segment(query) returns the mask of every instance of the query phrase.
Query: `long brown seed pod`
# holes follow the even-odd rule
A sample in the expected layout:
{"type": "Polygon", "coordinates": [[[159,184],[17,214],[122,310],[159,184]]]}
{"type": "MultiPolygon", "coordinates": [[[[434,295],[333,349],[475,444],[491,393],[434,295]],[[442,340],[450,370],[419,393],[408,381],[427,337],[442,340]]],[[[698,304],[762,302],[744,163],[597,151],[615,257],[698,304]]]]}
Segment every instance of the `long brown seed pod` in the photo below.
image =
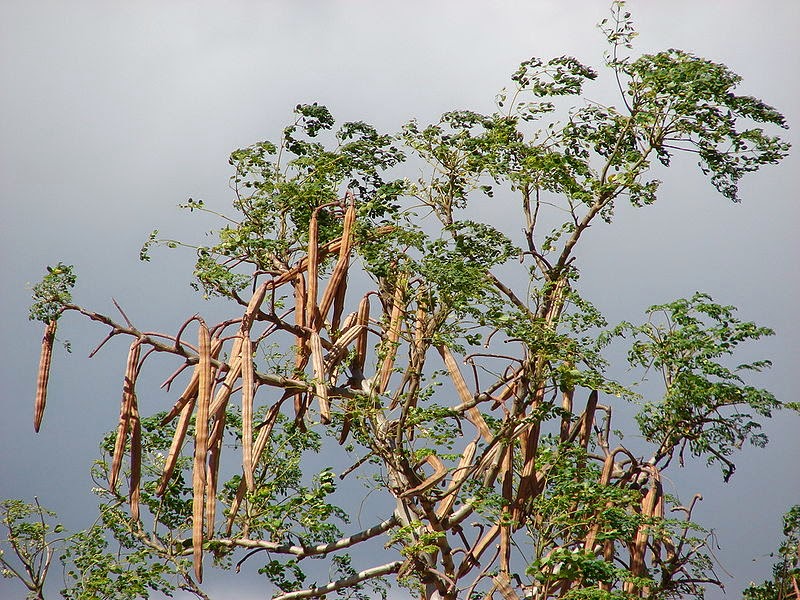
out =
{"type": "Polygon", "coordinates": [[[206,460],[208,437],[208,415],[213,377],[210,352],[210,335],[207,325],[201,319],[199,330],[198,344],[199,352],[199,375],[193,478],[193,525],[192,534],[194,571],[198,582],[202,582],[203,570],[204,505],[206,482],[206,460]]]}
{"type": "Polygon", "coordinates": [[[418,297],[414,326],[414,344],[415,352],[420,353],[424,350],[426,312],[424,306],[420,303],[418,297]]]}
{"type": "Polygon", "coordinates": [[[346,288],[346,275],[349,268],[350,254],[352,247],[352,229],[355,222],[356,213],[354,204],[351,202],[346,210],[344,219],[339,256],[328,283],[319,304],[319,313],[324,318],[327,314],[333,301],[339,294],[340,288],[344,285],[346,288]]]}
{"type": "Polygon", "coordinates": [[[243,333],[241,340],[241,347],[240,360],[242,372],[242,433],[243,467],[244,479],[249,492],[253,491],[254,487],[253,468],[253,434],[252,430],[253,420],[254,385],[253,344],[248,333],[243,333]]]}
{"type": "Polygon", "coordinates": [[[224,413],[226,407],[235,385],[241,374],[242,368],[241,343],[242,339],[240,335],[234,338],[229,355],[228,371],[224,381],[217,391],[211,404],[209,410],[209,416],[216,417],[220,412],[224,413]]]}
{"type": "Polygon", "coordinates": [[[116,489],[118,477],[120,471],[128,433],[130,429],[130,420],[135,399],[134,389],[141,347],[141,340],[137,339],[132,342],[129,351],[123,385],[123,390],[120,414],[111,469],[109,475],[109,485],[112,490],[116,489]]]}
{"type": "Polygon", "coordinates": [[[224,405],[221,411],[214,415],[214,425],[209,435],[208,450],[208,461],[206,477],[205,519],[206,527],[206,533],[209,538],[213,537],[215,527],[216,513],[216,495],[219,471],[220,458],[225,425],[226,414],[224,405]]]}
{"type": "MultiPolygon", "coordinates": [[[[219,461],[222,437],[224,433],[225,413],[228,398],[232,389],[231,385],[224,386],[215,394],[218,370],[210,361],[215,357],[213,353],[216,342],[221,341],[216,336],[210,339],[209,376],[208,400],[206,409],[207,417],[204,422],[206,426],[205,463],[205,493],[204,506],[205,510],[204,523],[205,536],[209,539],[213,537],[216,505],[216,486],[218,477],[219,461]],[[216,412],[212,410],[217,399],[219,399],[217,406],[221,409],[216,412]]],[[[235,364],[237,360],[229,358],[230,362],[235,364]]],[[[226,375],[226,382],[230,381],[226,375]]],[[[198,383],[198,396],[200,392],[198,383]]]]}
{"type": "MultiPolygon", "coordinates": [[[[304,327],[308,327],[308,316],[306,313],[306,302],[307,292],[305,278],[301,272],[295,279],[295,323],[300,326],[304,327]]],[[[309,354],[309,350],[307,338],[299,336],[295,336],[295,372],[301,372],[307,365],[309,354]]],[[[295,419],[299,426],[303,429],[304,425],[303,419],[306,409],[306,394],[299,392],[292,393],[294,399],[295,419]]]]}
{"type": "MultiPolygon", "coordinates": [[[[610,483],[615,463],[616,452],[611,452],[605,457],[604,464],[599,482],[599,484],[605,486],[610,485],[610,483]]],[[[598,518],[590,528],[584,543],[584,548],[594,551],[596,540],[600,530],[600,525],[601,521],[598,518]]],[[[613,507],[613,501],[610,501],[605,504],[606,509],[613,507]]]]}
{"type": "MultiPolygon", "coordinates": [[[[189,382],[184,391],[173,406],[168,414],[161,420],[161,425],[165,425],[173,420],[178,414],[182,414],[183,408],[190,400],[196,399],[199,382],[199,368],[195,367],[189,382]]],[[[219,355],[223,343],[220,338],[213,338],[211,344],[211,355],[215,360],[219,355]]]]}
{"type": "MultiPolygon", "coordinates": [[[[444,345],[438,345],[437,348],[444,361],[457,392],[462,403],[468,403],[474,400],[473,394],[471,394],[456,362],[450,350],[444,345]]],[[[466,411],[466,417],[478,430],[484,439],[488,442],[492,441],[493,436],[480,411],[477,407],[474,406],[466,411]]]]}
{"type": "Polygon", "coordinates": [[[312,214],[309,225],[308,258],[308,287],[306,299],[306,314],[308,327],[319,328],[317,298],[319,282],[319,242],[318,235],[319,231],[318,216],[316,209],[312,214]]]}
{"type": "Polygon", "coordinates": [[[574,388],[570,388],[562,392],[562,408],[564,412],[562,415],[560,429],[560,440],[562,443],[568,440],[570,432],[570,416],[573,410],[574,388]]]}
{"type": "MultiPolygon", "coordinates": [[[[527,425],[523,428],[519,436],[523,463],[514,504],[513,518],[520,521],[525,517],[524,508],[540,491],[539,486],[541,481],[535,466],[541,432],[541,427],[539,421],[527,425]]],[[[533,410],[541,404],[541,392],[537,391],[534,397],[533,410]]]]}
{"type": "Polygon", "coordinates": [[[452,476],[450,484],[444,494],[444,498],[440,503],[436,511],[437,517],[442,519],[448,516],[456,500],[458,490],[464,483],[471,473],[470,466],[477,450],[477,441],[473,440],[465,448],[460,461],[452,476]]]}
{"type": "Polygon", "coordinates": [[[333,371],[347,352],[347,347],[360,336],[363,326],[358,324],[354,324],[343,331],[329,352],[324,358],[324,368],[329,374],[333,371]]]}
{"type": "Polygon", "coordinates": [[[209,415],[213,424],[208,436],[208,460],[206,476],[205,522],[207,536],[213,537],[215,527],[217,502],[216,495],[218,484],[222,445],[225,429],[227,403],[242,370],[242,358],[241,354],[242,336],[236,336],[234,340],[230,351],[229,368],[224,381],[215,394],[209,409],[209,415]]]}
{"type": "Polygon", "coordinates": [[[507,571],[502,571],[492,579],[496,588],[501,594],[504,600],[519,600],[519,596],[514,591],[510,584],[510,579],[507,571]]]}
{"type": "MultiPolygon", "coordinates": [[[[299,260],[295,266],[288,270],[282,273],[277,277],[266,282],[268,289],[273,289],[285,284],[295,279],[297,275],[306,271],[309,266],[309,260],[307,255],[299,260]]],[[[320,246],[318,250],[318,258],[321,258],[331,253],[340,251],[343,239],[339,238],[320,246]]],[[[376,227],[370,231],[370,238],[375,239],[388,233],[395,231],[397,227],[390,225],[376,227]]]]}
{"type": "Polygon", "coordinates": [[[35,433],[39,431],[45,408],[48,383],[52,359],[53,347],[57,325],[57,321],[53,319],[47,325],[42,341],[40,359],[37,380],[37,385],[34,409],[34,427],[35,433]]]}
{"type": "Polygon", "coordinates": [[[386,354],[382,363],[379,375],[378,393],[385,393],[393,368],[397,352],[397,343],[400,337],[401,321],[402,312],[404,307],[403,302],[407,280],[406,278],[402,277],[397,280],[390,317],[386,341],[386,354]]]}
{"type": "Polygon", "coordinates": [[[355,346],[355,354],[351,364],[351,369],[354,379],[362,379],[365,365],[368,340],[368,330],[370,309],[369,296],[367,295],[362,298],[359,304],[356,323],[362,328],[355,346]]]}
{"type": "MultiPolygon", "coordinates": [[[[361,300],[357,311],[351,325],[347,330],[358,327],[358,335],[355,345],[355,352],[350,364],[350,368],[352,376],[350,382],[351,387],[357,387],[363,380],[363,371],[366,358],[366,353],[369,317],[369,296],[364,296],[361,300]]],[[[353,403],[348,401],[345,408],[345,413],[341,431],[338,440],[340,445],[344,444],[350,431],[352,420],[351,412],[353,403]]],[[[334,346],[334,348],[341,342],[341,337],[334,346]]],[[[350,324],[350,317],[345,322],[350,324]]]]}
{"type": "Polygon", "coordinates": [[[338,441],[339,445],[343,445],[346,441],[350,431],[352,423],[352,416],[351,416],[353,404],[353,400],[347,400],[345,407],[344,414],[341,431],[338,437],[338,441]]]}
{"type": "MultiPolygon", "coordinates": [[[[295,281],[295,324],[302,327],[309,327],[310,315],[306,313],[307,289],[305,278],[301,273],[295,281]]],[[[308,350],[306,338],[298,336],[296,339],[296,351],[295,368],[302,369],[307,364],[308,350]]]]}
{"type": "Polygon", "coordinates": [[[252,425],[254,394],[253,342],[250,336],[250,331],[255,315],[264,299],[268,284],[262,284],[252,296],[242,320],[240,335],[238,340],[239,364],[242,371],[242,441],[243,457],[242,461],[244,476],[248,491],[254,490],[252,455],[252,425]]]}
{"type": "Polygon", "coordinates": [[[502,494],[505,502],[502,511],[502,521],[500,535],[500,568],[501,572],[508,572],[510,568],[511,538],[511,533],[510,524],[513,518],[510,507],[513,502],[513,446],[509,445],[506,450],[503,460],[503,468],[504,472],[502,486],[502,494]]]}
{"type": "Polygon", "coordinates": [[[340,320],[345,308],[345,303],[347,295],[347,287],[348,283],[346,275],[337,287],[337,291],[333,303],[333,310],[330,322],[330,331],[337,331],[340,327],[340,320]]]}
{"type": "Polygon", "coordinates": [[[141,477],[142,451],[142,436],[141,423],[135,394],[134,393],[131,402],[131,415],[130,419],[131,427],[131,445],[130,468],[131,468],[129,490],[129,500],[132,516],[137,522],[140,518],[140,501],[141,491],[140,487],[141,477]]]}
{"type": "Polygon", "coordinates": [[[187,432],[191,416],[194,410],[196,401],[193,396],[182,408],[170,449],[168,453],[161,479],[156,493],[159,497],[163,495],[171,478],[187,432]]]}
{"type": "Polygon", "coordinates": [[[265,297],[268,286],[269,288],[268,282],[265,282],[256,289],[247,306],[242,325],[242,327],[247,329],[249,332],[250,326],[251,326],[255,315],[259,310],[262,303],[265,297]]]}
{"type": "Polygon", "coordinates": [[[326,374],[324,366],[323,352],[321,340],[319,335],[316,331],[312,331],[310,338],[310,343],[311,355],[314,372],[314,383],[316,396],[318,397],[320,408],[320,417],[323,424],[330,424],[330,404],[328,396],[328,390],[326,382],[326,374]]]}
{"type": "Polygon", "coordinates": [[[590,436],[594,422],[594,417],[598,401],[598,394],[597,390],[592,390],[587,401],[587,405],[581,421],[580,440],[581,446],[585,449],[588,447],[590,436]]]}
{"type": "MultiPolygon", "coordinates": [[[[281,406],[284,400],[292,395],[287,392],[283,396],[276,404],[271,407],[262,423],[256,440],[254,446],[254,454],[256,462],[264,451],[271,435],[272,430],[281,406]]],[[[226,524],[226,536],[230,536],[236,516],[247,491],[246,483],[243,478],[239,484],[236,494],[230,506],[228,513],[228,520],[226,524]]]]}
{"type": "MultiPolygon", "coordinates": [[[[645,570],[645,557],[647,549],[647,543],[650,533],[649,527],[644,524],[640,526],[631,549],[630,568],[631,574],[636,577],[641,576],[645,570]]],[[[661,488],[660,479],[657,470],[651,466],[650,488],[642,501],[642,515],[646,520],[656,515],[656,510],[661,493],[661,488]]],[[[636,587],[633,583],[631,589],[627,590],[633,592],[636,587]]]]}
{"type": "Polygon", "coordinates": [[[401,493],[398,498],[408,497],[421,494],[431,489],[444,479],[447,473],[447,470],[440,458],[434,454],[430,454],[417,464],[418,467],[425,463],[431,466],[434,470],[433,474],[428,477],[416,486],[401,493]]]}

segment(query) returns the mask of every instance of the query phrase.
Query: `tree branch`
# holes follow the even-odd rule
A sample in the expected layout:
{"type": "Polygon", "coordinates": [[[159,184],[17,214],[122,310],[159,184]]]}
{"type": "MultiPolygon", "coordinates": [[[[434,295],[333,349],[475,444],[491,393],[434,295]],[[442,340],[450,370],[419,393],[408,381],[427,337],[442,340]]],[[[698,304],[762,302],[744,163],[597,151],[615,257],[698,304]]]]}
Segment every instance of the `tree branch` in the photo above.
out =
{"type": "Polygon", "coordinates": [[[497,289],[507,296],[511,302],[521,310],[525,315],[533,316],[533,314],[529,308],[519,299],[513,291],[498,279],[495,275],[488,271],[486,272],[487,276],[497,289]]]}
{"type": "Polygon", "coordinates": [[[335,542],[307,547],[284,544],[262,540],[252,540],[244,538],[214,540],[213,543],[228,547],[236,547],[262,549],[281,554],[291,554],[300,558],[328,553],[347,548],[379,535],[387,531],[398,524],[397,516],[393,515],[377,525],[345,538],[340,539],[335,542]]]}
{"type": "Polygon", "coordinates": [[[351,577],[332,582],[320,587],[315,587],[287,593],[273,598],[273,600],[297,600],[305,598],[311,598],[322,597],[326,594],[345,588],[353,586],[365,580],[398,572],[405,561],[395,561],[386,564],[362,571],[351,577]]]}
{"type": "MultiPolygon", "coordinates": [[[[69,304],[64,306],[65,310],[74,310],[93,320],[104,324],[112,328],[115,334],[124,334],[140,338],[143,344],[151,346],[155,351],[168,353],[184,357],[188,364],[196,364],[199,359],[197,354],[187,350],[183,345],[177,346],[165,343],[132,327],[124,327],[105,315],[87,310],[77,305],[69,304]]],[[[313,387],[303,381],[256,371],[253,376],[261,383],[286,389],[296,389],[300,391],[312,391],[313,387]]],[[[228,365],[223,361],[211,358],[210,362],[214,367],[227,369],[228,365]]]]}

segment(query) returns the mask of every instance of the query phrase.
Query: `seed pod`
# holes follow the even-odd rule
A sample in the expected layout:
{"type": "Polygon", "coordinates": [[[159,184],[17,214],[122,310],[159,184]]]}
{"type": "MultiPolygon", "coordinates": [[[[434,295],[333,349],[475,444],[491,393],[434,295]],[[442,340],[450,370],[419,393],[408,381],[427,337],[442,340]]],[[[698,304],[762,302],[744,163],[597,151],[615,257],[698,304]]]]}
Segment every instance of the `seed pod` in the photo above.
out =
{"type": "Polygon", "coordinates": [[[208,461],[206,471],[205,517],[206,535],[210,538],[214,536],[217,502],[216,495],[219,477],[219,469],[226,417],[227,404],[235,384],[241,374],[241,337],[237,336],[234,340],[230,352],[228,370],[224,381],[217,391],[210,405],[209,412],[210,422],[214,423],[208,434],[207,451],[208,461]]]}
{"type": "Polygon", "coordinates": [[[165,464],[160,483],[156,493],[159,497],[163,495],[171,478],[187,432],[191,416],[194,410],[196,400],[192,396],[181,410],[177,426],[165,464]]]}
{"type": "Polygon", "coordinates": [[[213,537],[215,527],[216,511],[216,495],[219,472],[220,457],[225,425],[226,414],[224,409],[214,416],[214,425],[209,435],[208,448],[208,461],[206,477],[205,519],[206,529],[206,534],[209,538],[213,537]]]}
{"type": "Polygon", "coordinates": [[[255,314],[259,311],[261,305],[265,297],[268,285],[267,283],[264,283],[257,288],[248,304],[242,323],[243,328],[249,331],[251,325],[252,325],[255,314]]]}
{"type": "Polygon", "coordinates": [[[345,303],[347,292],[347,277],[345,276],[338,285],[333,304],[333,310],[330,323],[330,327],[331,331],[337,331],[340,327],[340,320],[345,308],[345,303]]]}
{"type": "MultiPolygon", "coordinates": [[[[306,305],[307,293],[305,277],[300,273],[295,282],[295,324],[301,327],[309,327],[310,313],[306,314],[306,305]]],[[[308,357],[308,345],[306,337],[298,336],[295,341],[296,350],[295,367],[298,370],[302,370],[307,363],[308,357]]]]}
{"type": "Polygon", "coordinates": [[[202,320],[200,321],[198,346],[199,350],[199,374],[195,444],[193,476],[193,523],[192,534],[194,571],[198,582],[202,582],[203,570],[202,560],[203,556],[204,522],[204,505],[206,482],[206,460],[208,437],[208,415],[213,377],[210,352],[210,336],[208,328],[202,320]]]}
{"type": "MultiPolygon", "coordinates": [[[[449,349],[445,345],[436,346],[443,359],[462,403],[468,403],[474,400],[473,396],[470,392],[457,364],[449,349]]],[[[480,411],[477,407],[473,406],[466,411],[466,417],[478,430],[486,441],[491,443],[493,436],[480,411]]]]}
{"type": "Polygon", "coordinates": [[[37,380],[37,386],[34,410],[34,428],[37,433],[39,431],[45,408],[47,389],[52,358],[53,347],[57,325],[57,321],[53,319],[47,325],[42,341],[40,359],[37,380]]]}
{"type": "Polygon", "coordinates": [[[140,518],[140,512],[139,507],[141,490],[140,489],[142,454],[142,437],[141,424],[135,394],[132,399],[131,414],[131,458],[130,456],[131,469],[129,489],[129,500],[132,516],[137,522],[140,518]]]}
{"type": "Polygon", "coordinates": [[[231,347],[229,357],[228,370],[224,381],[217,391],[211,404],[209,410],[209,415],[212,417],[224,412],[234,387],[242,372],[241,337],[236,336],[231,347]]]}
{"type": "Polygon", "coordinates": [[[444,494],[444,498],[437,509],[436,513],[439,519],[444,519],[449,515],[458,495],[457,492],[469,476],[471,472],[470,466],[477,450],[477,441],[473,440],[467,446],[464,450],[462,457],[457,467],[452,474],[451,482],[444,494]]]}
{"type": "Polygon", "coordinates": [[[112,490],[116,489],[117,482],[121,466],[130,425],[130,421],[135,401],[135,394],[134,390],[141,347],[141,339],[135,339],[130,346],[123,384],[123,392],[117,434],[111,468],[109,475],[109,485],[112,490]]]}
{"type": "Polygon", "coordinates": [[[369,317],[370,305],[368,296],[364,296],[360,301],[358,310],[356,323],[361,327],[358,339],[355,346],[355,354],[350,365],[354,380],[359,380],[363,378],[367,350],[369,317]]]}
{"type": "Polygon", "coordinates": [[[378,389],[378,393],[384,393],[388,387],[388,383],[392,373],[397,352],[397,345],[400,335],[402,313],[404,306],[403,300],[407,281],[405,277],[400,277],[397,282],[391,310],[388,329],[385,342],[386,354],[382,363],[378,380],[379,384],[378,389]]]}
{"type": "Polygon", "coordinates": [[[321,420],[323,424],[330,423],[330,405],[326,380],[326,375],[322,353],[323,351],[320,336],[315,330],[310,337],[310,343],[311,355],[314,372],[314,383],[316,395],[319,399],[321,420]]]}
{"type": "Polygon", "coordinates": [[[347,347],[353,342],[360,337],[363,327],[362,325],[354,324],[344,330],[333,345],[328,353],[324,358],[324,369],[329,373],[333,372],[341,360],[347,354],[347,347]]]}
{"type": "Polygon", "coordinates": [[[243,334],[241,341],[241,347],[240,360],[242,372],[242,433],[243,467],[244,477],[248,491],[253,491],[254,487],[253,470],[253,435],[252,431],[254,391],[253,343],[248,334],[243,334]]]}
{"type": "MultiPolygon", "coordinates": [[[[264,451],[268,442],[282,402],[291,395],[287,391],[276,404],[271,407],[260,427],[259,433],[255,442],[253,454],[256,462],[264,451]]],[[[226,524],[226,536],[230,536],[232,531],[235,518],[247,491],[246,483],[244,479],[241,479],[234,498],[230,506],[228,513],[228,520],[226,524]]]]}
{"type": "MultiPolygon", "coordinates": [[[[165,425],[172,421],[177,415],[181,414],[185,405],[191,400],[195,400],[197,396],[199,381],[199,368],[195,367],[191,378],[184,391],[166,416],[161,420],[161,425],[165,425]]],[[[216,359],[220,352],[222,345],[222,340],[215,337],[212,341],[211,354],[212,358],[216,359]]]]}
{"type": "Polygon", "coordinates": [[[308,326],[313,327],[319,327],[318,309],[317,302],[317,297],[319,281],[319,256],[318,223],[318,212],[315,210],[312,215],[309,225],[308,260],[308,288],[306,300],[306,317],[308,326]]]}
{"type": "Polygon", "coordinates": [[[504,600],[519,600],[519,596],[514,591],[510,584],[510,580],[507,572],[502,571],[493,578],[496,589],[500,592],[504,600]]]}
{"type": "Polygon", "coordinates": [[[418,301],[414,325],[414,348],[417,353],[422,353],[424,349],[425,333],[425,322],[426,312],[424,306],[420,303],[418,297],[418,301]]]}
{"type": "MultiPolygon", "coordinates": [[[[355,222],[356,213],[354,204],[351,201],[345,213],[339,256],[321,300],[319,304],[319,313],[324,318],[327,314],[333,301],[340,296],[343,289],[346,289],[347,282],[346,277],[349,266],[350,253],[352,248],[352,229],[355,222]]],[[[335,316],[331,323],[339,320],[335,316]]]]}

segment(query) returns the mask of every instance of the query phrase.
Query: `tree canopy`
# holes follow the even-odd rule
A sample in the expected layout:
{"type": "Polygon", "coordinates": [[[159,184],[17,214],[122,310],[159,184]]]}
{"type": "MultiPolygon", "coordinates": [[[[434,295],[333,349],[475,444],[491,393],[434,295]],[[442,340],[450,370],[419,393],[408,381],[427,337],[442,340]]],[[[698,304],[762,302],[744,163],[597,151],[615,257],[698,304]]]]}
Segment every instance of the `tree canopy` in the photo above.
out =
{"type": "MultiPolygon", "coordinates": [[[[66,598],[134,598],[179,587],[204,598],[203,573],[209,562],[228,570],[256,566],[274,599],[288,600],[337,594],[357,598],[383,597],[396,585],[423,599],[522,598],[702,598],[705,586],[719,584],[705,529],[693,519],[698,496],[681,499],[663,492],[663,473],[695,458],[718,466],[725,481],[735,473],[735,452],[745,444],[765,445],[761,422],[786,404],[746,381],[748,373],[770,367],[768,359],[736,364],[738,345],[773,334],[702,292],[648,308],[642,319],[611,325],[580,291],[578,249],[596,224],[611,225],[619,202],[643,208],[659,200],[659,179],[677,153],[691,154],[719,194],[738,203],[740,178],[785,156],[789,146],[772,131],[787,126],[781,113],[757,98],[736,94],[739,77],[723,65],[674,49],[634,58],[631,53],[635,30],[622,2],[600,26],[609,41],[604,74],[618,82],[619,96],[612,106],[587,100],[584,91],[600,74],[572,57],[525,60],[489,115],[458,109],[431,123],[407,122],[397,134],[383,134],[365,122],[336,123],[328,108],[301,103],[277,140],[261,142],[231,153],[234,213],[225,216],[212,244],[195,247],[194,287],[204,296],[229,303],[229,317],[213,324],[187,306],[187,319],[172,332],[152,332],[131,322],[118,304],[119,318],[74,303],[74,269],[59,262],[35,288],[31,317],[45,324],[34,418],[34,429],[42,427],[53,348],[60,319],[76,312],[108,329],[104,342],[121,335],[132,340],[124,371],[119,423],[101,443],[102,456],[92,469],[101,503],[99,523],[65,541],[66,598]],[[172,405],[153,415],[141,415],[139,398],[151,393],[143,373],[154,360],[171,361],[176,369],[162,387],[182,386],[172,405]],[[520,235],[475,218],[470,208],[481,201],[519,215],[520,235]],[[627,350],[630,381],[609,363],[611,347],[627,350]],[[647,374],[660,382],[660,390],[637,393],[632,384],[647,374]]],[[[41,592],[39,554],[51,559],[47,511],[4,504],[9,541],[16,550],[32,539],[36,549],[20,554],[31,593],[41,592]],[[40,519],[35,532],[18,528],[32,513],[40,519]]],[[[187,242],[164,239],[155,230],[140,252],[146,262],[154,246],[186,247],[187,242]]],[[[185,209],[209,212],[203,200],[188,200],[185,209]]]]}

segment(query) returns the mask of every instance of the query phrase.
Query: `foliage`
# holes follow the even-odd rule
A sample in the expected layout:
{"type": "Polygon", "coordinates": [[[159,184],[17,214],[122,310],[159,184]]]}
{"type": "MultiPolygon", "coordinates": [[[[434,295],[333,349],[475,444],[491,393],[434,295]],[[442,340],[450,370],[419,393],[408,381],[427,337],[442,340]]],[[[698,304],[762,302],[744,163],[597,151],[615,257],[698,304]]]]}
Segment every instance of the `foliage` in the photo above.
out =
{"type": "Polygon", "coordinates": [[[773,567],[773,579],[759,584],[752,583],[743,593],[744,600],[788,600],[800,598],[800,504],[791,507],[783,517],[783,531],[784,539],[778,549],[778,560],[773,567]]]}
{"type": "Polygon", "coordinates": [[[747,371],[759,371],[772,365],[769,361],[762,360],[730,368],[718,361],[733,354],[740,343],[773,334],[773,330],[734,318],[734,307],[717,305],[708,295],[697,293],[689,300],[682,299],[668,304],[648,308],[649,322],[637,327],[625,322],[616,328],[618,332],[629,332],[635,340],[629,354],[629,360],[632,365],[660,371],[666,393],[660,402],[647,402],[637,417],[641,431],[649,441],[657,445],[655,462],[672,457],[677,450],[682,460],[685,447],[695,456],[706,456],[709,463],[720,462],[727,482],[736,468],[728,457],[746,441],[761,447],[767,442],[753,413],[767,418],[781,404],[768,391],[745,385],[741,374],[747,371]],[[661,315],[664,322],[656,321],[661,315]],[[724,413],[724,418],[714,418],[724,413]]]}
{"type": "Polygon", "coordinates": [[[29,316],[30,320],[36,320],[44,323],[48,323],[59,318],[64,306],[72,302],[71,290],[75,286],[77,278],[71,265],[65,265],[60,262],[54,267],[47,267],[47,273],[40,282],[33,287],[33,303],[30,308],[29,316]]]}
{"type": "MultiPolygon", "coordinates": [[[[772,334],[702,294],[649,308],[644,323],[612,326],[580,291],[576,248],[593,224],[612,223],[620,198],[640,209],[658,200],[659,181],[651,175],[654,158],[668,167],[675,152],[692,152],[721,195],[738,202],[738,181],[746,173],[783,158],[789,146],[761,127],[785,127],[782,115],[761,101],[734,93],[740,79],[723,66],[678,50],[627,58],[636,31],[620,2],[602,27],[610,44],[605,66],[619,84],[618,106],[577,99],[600,74],[573,58],[529,59],[514,73],[493,114],[453,110],[427,126],[411,120],[394,136],[359,121],[337,125],[327,107],[300,104],[281,137],[232,152],[234,208],[211,245],[196,247],[195,285],[205,296],[230,301],[231,317],[210,325],[195,313],[172,333],[150,333],[71,303],[67,293],[75,279],[47,277],[35,290],[35,316],[49,323],[63,312],[77,312],[132,340],[122,386],[120,418],[94,471],[102,501],[100,524],[75,540],[65,557],[77,566],[73,598],[127,576],[131,595],[178,585],[199,594],[207,554],[223,569],[254,562],[279,600],[339,595],[374,598],[395,581],[426,600],[487,597],[588,598],[702,598],[704,586],[718,584],[703,528],[692,521],[696,498],[685,505],[663,493],[662,474],[689,454],[720,464],[726,481],[734,472],[734,452],[745,442],[765,444],[759,422],[784,406],[768,392],[749,385],[744,376],[770,366],[767,360],[731,363],[739,345],[772,334]],[[140,417],[138,395],[151,393],[141,375],[148,358],[171,357],[179,366],[163,387],[185,378],[185,388],[167,413],[140,417]],[[663,375],[661,398],[640,397],[609,374],[607,344],[628,343],[630,364],[663,375]],[[521,237],[474,218],[470,208],[481,202],[505,203],[512,196],[521,208],[521,237]],[[626,447],[614,428],[616,411],[633,400],[642,407],[632,429],[645,448],[626,447]],[[122,549],[128,567],[118,573],[98,532],[104,529],[122,549]],[[357,503],[372,507],[361,516],[373,525],[352,533],[357,503]],[[559,121],[557,106],[573,103],[559,121]]],[[[41,420],[53,336],[46,336],[39,382],[36,427],[41,420]]],[[[144,261],[154,245],[183,246],[152,234],[141,252],[144,261]]],[[[187,210],[214,212],[201,200],[188,200],[187,210]]]]}
{"type": "MultiPolygon", "coordinates": [[[[151,552],[144,545],[133,551],[129,548],[120,547],[126,551],[121,555],[108,549],[109,543],[106,539],[106,528],[100,525],[96,525],[71,537],[61,557],[66,567],[66,586],[61,593],[63,597],[72,600],[88,600],[97,598],[127,600],[139,598],[149,598],[151,591],[160,591],[170,595],[175,586],[163,577],[171,572],[168,565],[149,560],[151,552]]],[[[109,530],[114,531],[113,524],[109,519],[103,519],[103,524],[109,526],[109,530]]]]}
{"type": "Polygon", "coordinates": [[[38,600],[43,598],[44,586],[54,553],[54,544],[59,543],[59,537],[52,537],[63,532],[63,525],[51,523],[56,514],[42,507],[37,500],[33,505],[16,499],[7,499],[0,503],[1,524],[5,531],[5,537],[0,542],[3,548],[9,548],[13,555],[0,547],[0,565],[3,578],[18,578],[28,590],[26,598],[38,600]]]}

